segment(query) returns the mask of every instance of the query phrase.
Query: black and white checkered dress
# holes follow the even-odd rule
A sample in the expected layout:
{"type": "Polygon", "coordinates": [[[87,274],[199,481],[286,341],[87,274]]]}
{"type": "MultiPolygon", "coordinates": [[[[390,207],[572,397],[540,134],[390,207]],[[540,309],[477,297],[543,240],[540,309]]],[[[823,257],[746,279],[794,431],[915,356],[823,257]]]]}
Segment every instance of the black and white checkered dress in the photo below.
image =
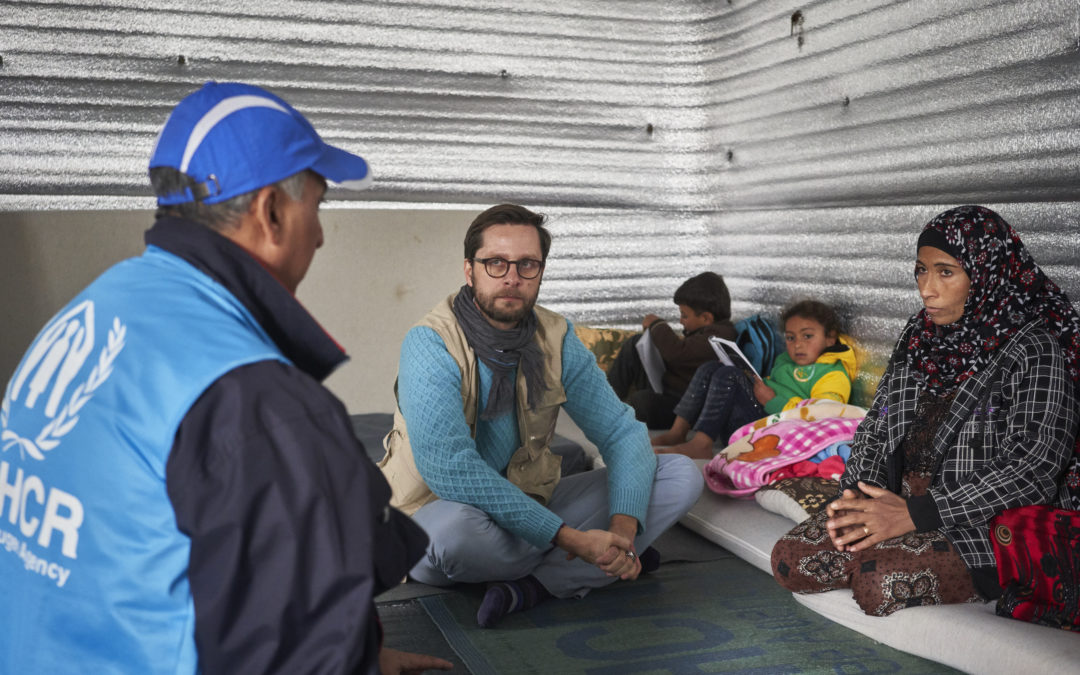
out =
{"type": "MultiPolygon", "coordinates": [[[[997,353],[989,366],[962,382],[957,389],[946,421],[938,428],[934,441],[936,460],[931,485],[926,496],[912,498],[908,504],[918,531],[940,529],[956,548],[969,568],[991,568],[995,565],[988,525],[991,518],[1004,509],[1032,504],[1054,503],[1063,469],[1072,454],[1078,418],[1073,382],[1068,377],[1059,343],[1035,320],[1023,326],[997,353]]],[[[856,433],[851,456],[841,481],[841,489],[855,489],[858,480],[900,493],[902,444],[915,415],[919,389],[906,363],[904,349],[917,325],[911,324],[903,333],[877,389],[871,408],[856,433]]]]}

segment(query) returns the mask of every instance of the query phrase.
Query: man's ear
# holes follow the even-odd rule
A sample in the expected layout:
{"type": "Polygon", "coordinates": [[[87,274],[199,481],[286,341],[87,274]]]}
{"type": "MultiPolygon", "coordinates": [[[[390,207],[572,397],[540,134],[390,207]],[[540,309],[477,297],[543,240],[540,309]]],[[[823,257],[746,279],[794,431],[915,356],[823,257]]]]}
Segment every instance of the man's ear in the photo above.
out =
{"type": "Polygon", "coordinates": [[[277,244],[281,238],[281,229],[279,215],[279,210],[282,204],[281,197],[278,189],[273,186],[265,186],[258,191],[250,204],[248,214],[257,226],[258,235],[269,243],[277,244]]]}
{"type": "Polygon", "coordinates": [[[471,287],[473,286],[473,280],[472,276],[473,272],[473,263],[468,259],[464,259],[464,273],[467,285],[471,287]]]}
{"type": "Polygon", "coordinates": [[[280,206],[280,197],[275,188],[268,186],[257,191],[247,209],[240,218],[235,226],[221,233],[242,247],[265,265],[272,266],[281,254],[279,243],[282,241],[280,224],[278,220],[278,210],[280,206]]]}

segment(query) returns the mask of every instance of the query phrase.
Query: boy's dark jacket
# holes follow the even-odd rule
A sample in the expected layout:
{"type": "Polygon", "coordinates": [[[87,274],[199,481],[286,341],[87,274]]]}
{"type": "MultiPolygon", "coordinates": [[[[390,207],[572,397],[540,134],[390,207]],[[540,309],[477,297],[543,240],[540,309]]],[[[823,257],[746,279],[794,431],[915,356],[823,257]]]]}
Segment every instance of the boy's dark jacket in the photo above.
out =
{"type": "Polygon", "coordinates": [[[688,386],[690,381],[698,367],[707,362],[716,360],[717,356],[708,341],[709,337],[716,336],[735,341],[736,333],[734,325],[728,320],[721,320],[688,333],[680,338],[666,321],[656,321],[649,329],[652,340],[664,361],[665,371],[663,378],[664,391],[681,395],[688,386]]]}

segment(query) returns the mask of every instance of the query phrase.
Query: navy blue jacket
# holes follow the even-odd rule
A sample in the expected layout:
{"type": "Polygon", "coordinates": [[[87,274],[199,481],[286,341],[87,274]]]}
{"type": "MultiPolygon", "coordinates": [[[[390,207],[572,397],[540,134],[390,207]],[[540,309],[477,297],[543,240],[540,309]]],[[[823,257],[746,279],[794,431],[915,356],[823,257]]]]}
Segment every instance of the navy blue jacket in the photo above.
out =
{"type": "Polygon", "coordinates": [[[146,233],[146,242],[181,257],[220,283],[244,304],[294,366],[271,360],[242,366],[221,377],[202,394],[180,424],[166,467],[167,488],[180,531],[192,538],[189,577],[196,615],[195,635],[201,669],[205,673],[282,672],[377,673],[381,631],[372,598],[398,583],[424,552],[427,536],[409,519],[388,506],[391,490],[354,435],[344,405],[319,383],[347,357],[288,290],[246,252],[226,238],[200,225],[165,217],[146,233]]]}

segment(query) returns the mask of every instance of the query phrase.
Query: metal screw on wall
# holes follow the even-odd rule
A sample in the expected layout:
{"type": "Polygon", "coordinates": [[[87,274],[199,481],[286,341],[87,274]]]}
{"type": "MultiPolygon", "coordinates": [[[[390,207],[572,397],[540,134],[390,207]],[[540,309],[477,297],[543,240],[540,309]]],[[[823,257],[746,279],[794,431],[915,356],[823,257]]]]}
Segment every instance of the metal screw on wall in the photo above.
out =
{"type": "Polygon", "coordinates": [[[185,56],[183,55],[179,55],[177,59],[177,63],[179,66],[183,66],[187,65],[187,60],[185,56]]]}
{"type": "Polygon", "coordinates": [[[505,69],[504,69],[500,71],[500,78],[505,79],[509,78],[509,72],[505,69]]]}
{"type": "Polygon", "coordinates": [[[647,123],[646,126],[646,131],[647,135],[652,136],[654,132],[654,125],[651,123],[647,123]]]}
{"type": "Polygon", "coordinates": [[[803,13],[800,11],[796,11],[791,16],[791,36],[797,36],[797,44],[800,51],[806,41],[803,34],[805,21],[803,13]]]}

